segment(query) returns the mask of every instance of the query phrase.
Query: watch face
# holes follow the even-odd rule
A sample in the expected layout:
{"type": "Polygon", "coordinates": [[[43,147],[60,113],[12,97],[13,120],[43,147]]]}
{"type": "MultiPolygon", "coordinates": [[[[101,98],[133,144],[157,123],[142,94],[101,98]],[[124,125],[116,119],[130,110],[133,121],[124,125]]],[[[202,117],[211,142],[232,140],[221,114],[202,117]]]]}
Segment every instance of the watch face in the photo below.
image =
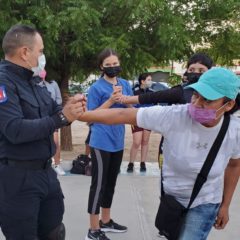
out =
{"type": "Polygon", "coordinates": [[[62,122],[66,125],[70,124],[69,123],[67,119],[61,111],[59,114],[59,116],[62,122]]]}
{"type": "Polygon", "coordinates": [[[60,116],[62,120],[65,120],[65,117],[61,112],[60,116]]]}

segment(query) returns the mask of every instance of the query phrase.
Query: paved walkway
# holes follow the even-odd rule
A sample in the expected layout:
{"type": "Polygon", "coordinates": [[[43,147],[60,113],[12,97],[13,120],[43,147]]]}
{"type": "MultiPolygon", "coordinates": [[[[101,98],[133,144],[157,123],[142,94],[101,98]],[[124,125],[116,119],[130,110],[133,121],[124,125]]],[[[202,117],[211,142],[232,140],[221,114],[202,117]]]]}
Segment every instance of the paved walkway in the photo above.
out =
{"type": "MultiPolygon", "coordinates": [[[[118,179],[112,210],[112,215],[113,219],[122,224],[126,225],[129,229],[126,233],[120,234],[108,234],[111,240],[160,240],[157,234],[157,231],[154,226],[154,219],[158,205],[159,187],[159,173],[157,163],[148,163],[148,172],[145,174],[140,174],[137,168],[134,174],[127,174],[126,171],[127,162],[123,162],[120,175],[118,179]]],[[[87,207],[88,194],[90,183],[90,177],[85,176],[68,174],[67,176],[59,177],[65,197],[65,201],[66,211],[64,217],[64,222],[66,226],[67,232],[66,240],[84,240],[88,228],[89,218],[88,220],[87,207]]],[[[239,202],[240,194],[239,185],[235,194],[230,211],[230,221],[225,230],[221,231],[212,230],[209,240],[236,240],[240,239],[240,227],[239,229],[240,218],[239,214],[240,210],[239,202]]],[[[69,169],[70,165],[69,161],[64,163],[64,168],[69,169]]],[[[0,239],[3,240],[4,238],[0,233],[0,239]]]]}
{"type": "MultiPolygon", "coordinates": [[[[134,174],[127,174],[126,172],[127,162],[123,162],[120,175],[119,177],[115,196],[112,211],[113,218],[120,223],[128,226],[129,230],[123,234],[108,234],[111,240],[160,240],[158,233],[154,225],[155,216],[159,202],[158,198],[159,194],[159,171],[156,163],[148,163],[148,172],[145,174],[140,173],[138,168],[134,174]]],[[[84,240],[85,235],[88,227],[88,216],[86,212],[88,194],[90,182],[90,177],[82,176],[73,176],[71,177],[62,177],[61,180],[66,199],[66,209],[65,220],[67,227],[67,240],[84,240]],[[67,202],[67,197],[69,198],[67,202]]],[[[224,231],[217,231],[213,229],[208,239],[211,240],[236,240],[240,239],[240,233],[239,224],[240,220],[239,213],[240,207],[238,203],[239,202],[240,194],[239,185],[235,194],[230,211],[230,222],[224,231]]]]}

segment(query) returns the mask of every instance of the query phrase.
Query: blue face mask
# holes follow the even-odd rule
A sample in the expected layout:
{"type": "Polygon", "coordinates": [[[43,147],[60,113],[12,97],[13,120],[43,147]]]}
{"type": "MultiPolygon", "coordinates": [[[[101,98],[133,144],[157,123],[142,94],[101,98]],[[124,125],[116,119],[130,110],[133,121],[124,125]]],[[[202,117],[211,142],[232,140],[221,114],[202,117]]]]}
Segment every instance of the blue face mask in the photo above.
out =
{"type": "Polygon", "coordinates": [[[146,81],[145,80],[145,84],[146,88],[151,88],[152,84],[152,81],[150,80],[146,81]]]}

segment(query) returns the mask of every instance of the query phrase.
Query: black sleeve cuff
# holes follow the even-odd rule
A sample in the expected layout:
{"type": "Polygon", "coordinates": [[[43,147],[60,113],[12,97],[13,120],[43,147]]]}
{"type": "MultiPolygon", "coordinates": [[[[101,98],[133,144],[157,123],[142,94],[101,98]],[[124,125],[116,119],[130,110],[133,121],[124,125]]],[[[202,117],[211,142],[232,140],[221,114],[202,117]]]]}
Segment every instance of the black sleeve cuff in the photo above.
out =
{"type": "Polygon", "coordinates": [[[54,114],[52,117],[52,118],[56,126],[55,128],[57,129],[62,127],[67,126],[71,124],[71,122],[68,122],[66,118],[65,117],[62,112],[61,112],[54,114]]]}

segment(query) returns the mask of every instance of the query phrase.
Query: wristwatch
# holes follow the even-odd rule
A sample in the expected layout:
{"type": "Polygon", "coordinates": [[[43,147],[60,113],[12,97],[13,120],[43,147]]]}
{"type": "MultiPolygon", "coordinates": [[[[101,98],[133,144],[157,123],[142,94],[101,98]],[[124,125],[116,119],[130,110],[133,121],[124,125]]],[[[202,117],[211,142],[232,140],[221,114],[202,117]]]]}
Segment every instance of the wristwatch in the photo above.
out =
{"type": "Polygon", "coordinates": [[[61,123],[65,126],[69,125],[70,123],[67,119],[63,113],[64,112],[59,112],[58,115],[61,120],[61,123]]]}

